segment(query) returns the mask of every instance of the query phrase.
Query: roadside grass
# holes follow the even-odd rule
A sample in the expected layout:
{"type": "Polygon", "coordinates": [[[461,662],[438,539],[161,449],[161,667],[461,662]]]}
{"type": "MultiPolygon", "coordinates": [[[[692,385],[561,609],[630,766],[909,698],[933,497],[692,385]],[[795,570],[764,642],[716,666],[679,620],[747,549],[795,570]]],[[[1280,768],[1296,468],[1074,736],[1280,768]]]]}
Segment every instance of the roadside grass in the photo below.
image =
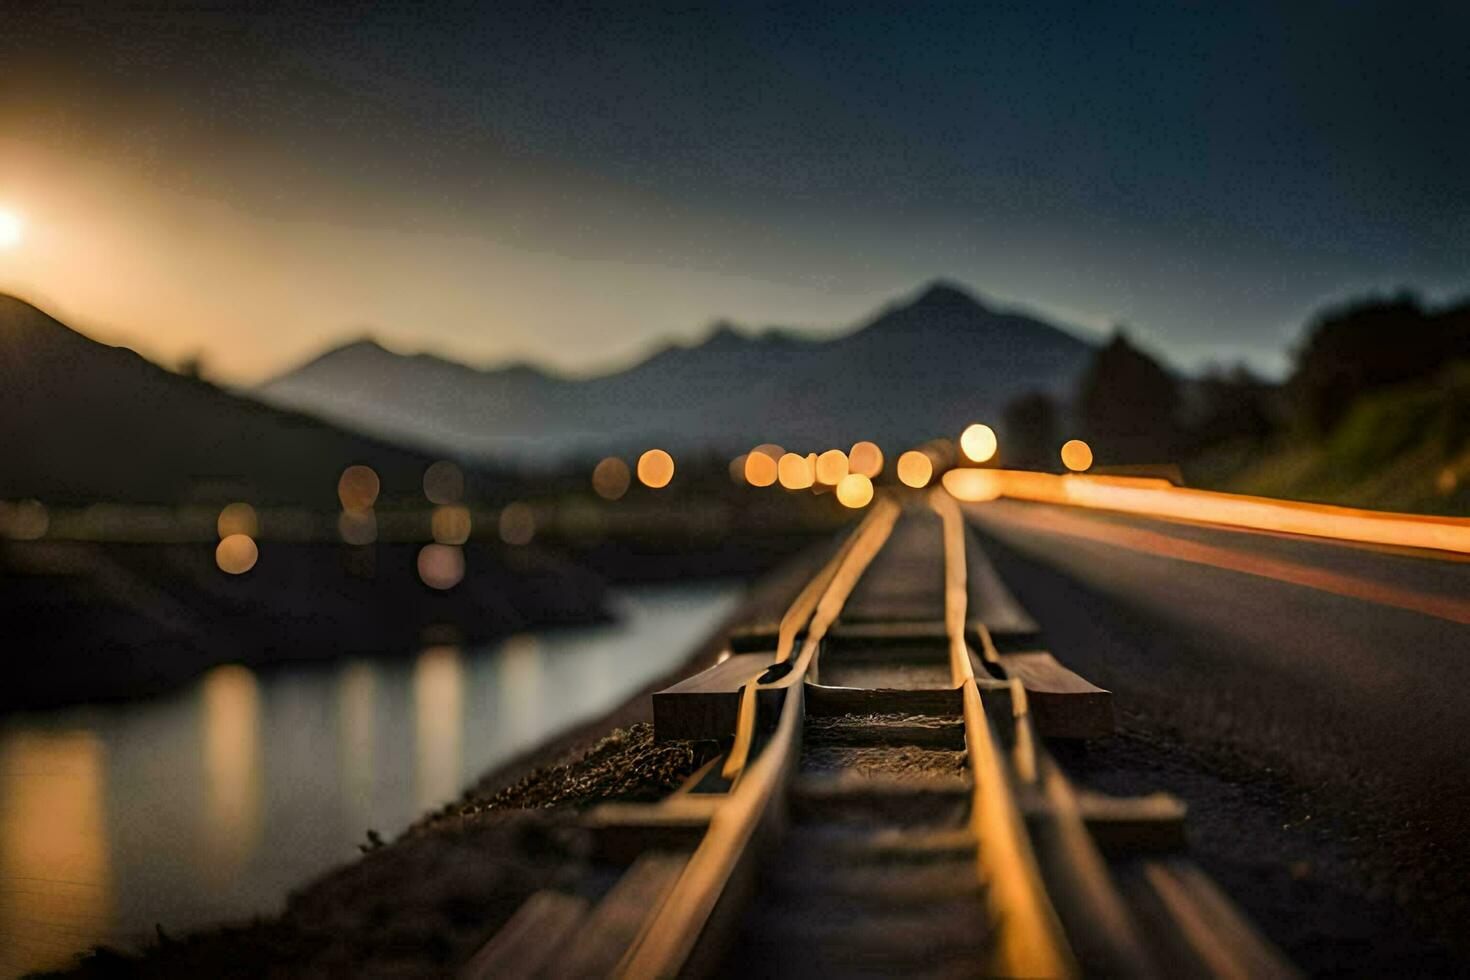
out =
{"type": "Polygon", "coordinates": [[[1432,379],[1375,391],[1360,398],[1340,425],[1324,439],[1312,440],[1300,435],[1283,438],[1275,444],[1238,444],[1217,448],[1188,469],[1197,485],[1236,492],[1380,509],[1462,516],[1470,515],[1470,362],[1451,365],[1432,379]]]}

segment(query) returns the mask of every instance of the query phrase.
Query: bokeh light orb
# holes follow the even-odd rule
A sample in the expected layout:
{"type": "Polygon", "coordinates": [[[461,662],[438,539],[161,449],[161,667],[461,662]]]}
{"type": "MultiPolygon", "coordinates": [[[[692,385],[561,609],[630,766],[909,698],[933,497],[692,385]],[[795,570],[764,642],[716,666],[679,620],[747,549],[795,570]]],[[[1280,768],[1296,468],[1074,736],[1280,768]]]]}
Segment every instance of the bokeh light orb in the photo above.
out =
{"type": "Polygon", "coordinates": [[[471,515],[468,509],[462,505],[449,505],[436,508],[431,517],[431,533],[434,541],[441,544],[458,545],[464,544],[469,538],[472,527],[471,515]]]}
{"type": "Polygon", "coordinates": [[[1087,443],[1079,439],[1073,439],[1066,442],[1062,447],[1060,453],[1062,462],[1066,468],[1074,472],[1084,472],[1093,465],[1093,452],[1087,443]]]}
{"type": "Polygon", "coordinates": [[[731,482],[738,486],[742,485],[746,482],[744,476],[746,461],[749,455],[743,453],[731,459],[728,465],[728,471],[731,482]]]}
{"type": "Polygon", "coordinates": [[[744,471],[745,480],[751,485],[757,487],[769,487],[778,480],[778,457],[773,457],[758,447],[746,456],[744,471]]]}
{"type": "Polygon", "coordinates": [[[669,453],[661,449],[651,449],[642,454],[637,465],[637,474],[639,479],[645,486],[655,489],[666,487],[672,480],[675,468],[673,459],[669,453]]]}
{"type": "Polygon", "coordinates": [[[449,505],[459,503],[463,496],[465,485],[463,473],[455,463],[447,460],[440,460],[430,465],[425,472],[423,479],[423,489],[428,501],[438,505],[449,505]]]}
{"type": "Polygon", "coordinates": [[[217,519],[217,533],[219,538],[223,539],[236,534],[252,537],[259,535],[259,523],[256,511],[249,503],[235,502],[223,507],[217,519]]]}
{"type": "Polygon", "coordinates": [[[514,502],[505,506],[500,513],[498,524],[499,535],[506,544],[517,546],[528,544],[534,538],[537,528],[535,514],[526,503],[514,502]]]}
{"type": "Polygon", "coordinates": [[[616,501],[625,495],[631,483],[630,469],[622,459],[614,457],[607,457],[600,461],[593,470],[592,483],[595,493],[605,500],[616,501]]]}
{"type": "Polygon", "coordinates": [[[968,426],[962,433],[960,439],[960,447],[966,458],[972,462],[983,463],[994,457],[998,447],[998,441],[994,430],[988,425],[978,423],[968,426]]]}
{"type": "Polygon", "coordinates": [[[876,478],[881,474],[884,463],[884,458],[881,450],[875,443],[868,441],[859,441],[852,446],[848,456],[848,462],[850,471],[867,477],[871,480],[876,478]]]}
{"type": "Polygon", "coordinates": [[[49,512],[45,505],[38,500],[28,499],[15,502],[13,505],[0,506],[0,534],[15,540],[37,540],[45,536],[49,528],[49,512]]]}
{"type": "Polygon", "coordinates": [[[933,464],[926,454],[917,450],[911,450],[902,454],[898,460],[896,470],[899,480],[908,487],[921,488],[929,483],[933,475],[933,464]]]}
{"type": "Polygon", "coordinates": [[[460,547],[435,543],[427,545],[420,550],[417,559],[417,570],[423,584],[438,590],[448,590],[457,585],[464,578],[465,568],[463,552],[460,547]]]}
{"type": "Polygon", "coordinates": [[[256,565],[259,556],[256,542],[248,535],[236,533],[228,536],[220,541],[216,549],[216,563],[220,570],[232,575],[239,575],[249,571],[256,565]]]}
{"type": "Polygon", "coordinates": [[[343,510],[338,517],[338,533],[344,543],[356,546],[371,545],[377,540],[378,532],[376,515],[371,508],[343,510]]]}
{"type": "Polygon", "coordinates": [[[824,452],[817,458],[815,466],[815,474],[816,482],[828,486],[836,486],[848,475],[849,467],[848,457],[842,450],[832,449],[824,452]]]}
{"type": "Polygon", "coordinates": [[[380,492],[380,481],[376,472],[369,466],[357,464],[346,467],[340,477],[337,490],[340,501],[344,510],[353,511],[366,510],[374,506],[380,492]]]}
{"type": "Polygon", "coordinates": [[[1446,466],[1441,469],[1436,478],[1436,490],[1442,495],[1448,495],[1455,490],[1459,482],[1459,474],[1454,466],[1446,466]]]}
{"type": "Polygon", "coordinates": [[[778,478],[782,487],[789,490],[798,490],[811,488],[814,482],[813,466],[809,459],[795,453],[785,453],[778,462],[778,478]]]}
{"type": "Polygon", "coordinates": [[[874,492],[872,482],[866,475],[859,473],[850,473],[837,484],[836,493],[838,501],[845,507],[856,509],[867,506],[873,498],[874,492]]]}

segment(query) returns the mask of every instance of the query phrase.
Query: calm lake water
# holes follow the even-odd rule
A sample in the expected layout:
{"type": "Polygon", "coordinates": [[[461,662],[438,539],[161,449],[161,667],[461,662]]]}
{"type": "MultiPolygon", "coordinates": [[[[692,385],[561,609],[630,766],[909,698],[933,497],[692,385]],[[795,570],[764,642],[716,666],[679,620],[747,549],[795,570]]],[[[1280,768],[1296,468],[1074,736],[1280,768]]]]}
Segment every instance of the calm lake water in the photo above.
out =
{"type": "Polygon", "coordinates": [[[481,649],[433,648],[400,663],[349,661],[333,668],[287,669],[257,674],[238,666],[217,668],[183,692],[147,701],[7,718],[0,725],[0,976],[64,963],[78,950],[100,941],[126,944],[152,935],[156,922],[169,932],[279,910],[289,889],[354,856],[369,827],[390,838],[428,809],[449,801],[484,771],[613,705],[682,659],[739,601],[740,587],[724,585],[626,590],[614,596],[622,620],[614,625],[518,636],[481,649]]]}

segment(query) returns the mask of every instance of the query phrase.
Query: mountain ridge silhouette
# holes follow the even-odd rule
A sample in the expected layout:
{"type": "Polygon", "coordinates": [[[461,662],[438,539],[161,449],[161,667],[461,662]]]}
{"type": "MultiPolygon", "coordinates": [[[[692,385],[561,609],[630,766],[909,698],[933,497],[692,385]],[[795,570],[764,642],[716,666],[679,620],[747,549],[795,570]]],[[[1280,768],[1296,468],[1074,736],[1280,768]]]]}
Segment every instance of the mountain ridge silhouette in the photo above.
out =
{"type": "Polygon", "coordinates": [[[264,400],[393,440],[478,457],[542,464],[600,454],[627,454],[654,444],[678,451],[740,452],[759,442],[774,441],[805,450],[873,438],[892,450],[982,417],[996,419],[1008,399],[1027,390],[1067,391],[1094,348],[1090,342],[1033,315],[993,307],[957,283],[938,279],[908,297],[895,300],[838,335],[806,336],[783,326],[750,331],[718,319],[699,342],[667,344],[626,368],[588,377],[563,376],[525,362],[481,369],[433,354],[401,354],[359,342],[332,349],[253,389],[264,400]]]}
{"type": "Polygon", "coordinates": [[[241,499],[260,504],[314,504],[334,507],[340,470],[353,463],[369,463],[379,472],[385,495],[419,495],[423,470],[436,457],[217,387],[210,382],[168,371],[128,348],[97,342],[17,296],[0,295],[0,498],[34,496],[49,501],[106,501],[167,504],[241,499]]]}

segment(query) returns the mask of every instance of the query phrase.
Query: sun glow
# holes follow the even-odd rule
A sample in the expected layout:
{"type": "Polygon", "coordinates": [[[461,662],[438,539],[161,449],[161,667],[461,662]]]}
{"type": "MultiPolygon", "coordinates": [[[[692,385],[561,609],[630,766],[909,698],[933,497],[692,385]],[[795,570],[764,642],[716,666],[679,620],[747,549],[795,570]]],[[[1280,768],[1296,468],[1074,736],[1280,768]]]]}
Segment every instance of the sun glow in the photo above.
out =
{"type": "Polygon", "coordinates": [[[24,235],[24,222],[18,214],[8,210],[0,209],[0,248],[13,248],[20,244],[24,235]]]}

